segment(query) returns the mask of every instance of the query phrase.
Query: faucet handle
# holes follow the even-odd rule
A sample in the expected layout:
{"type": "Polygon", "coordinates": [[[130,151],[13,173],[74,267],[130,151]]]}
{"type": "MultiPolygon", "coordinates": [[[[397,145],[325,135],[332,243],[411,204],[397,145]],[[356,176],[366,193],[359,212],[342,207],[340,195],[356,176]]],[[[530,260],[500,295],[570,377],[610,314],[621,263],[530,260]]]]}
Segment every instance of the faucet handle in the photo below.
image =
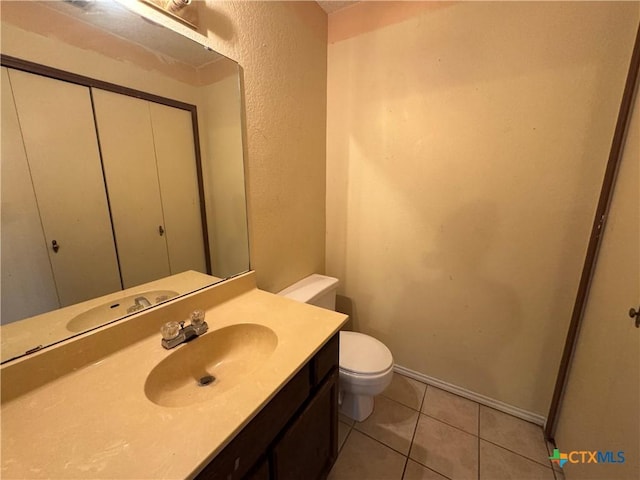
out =
{"type": "Polygon", "coordinates": [[[202,325],[204,323],[205,317],[205,312],[201,310],[194,310],[189,316],[191,323],[194,327],[198,327],[202,325]]]}
{"type": "Polygon", "coordinates": [[[174,321],[171,321],[164,324],[160,329],[164,340],[171,340],[177,337],[181,328],[181,325],[174,321]]]}

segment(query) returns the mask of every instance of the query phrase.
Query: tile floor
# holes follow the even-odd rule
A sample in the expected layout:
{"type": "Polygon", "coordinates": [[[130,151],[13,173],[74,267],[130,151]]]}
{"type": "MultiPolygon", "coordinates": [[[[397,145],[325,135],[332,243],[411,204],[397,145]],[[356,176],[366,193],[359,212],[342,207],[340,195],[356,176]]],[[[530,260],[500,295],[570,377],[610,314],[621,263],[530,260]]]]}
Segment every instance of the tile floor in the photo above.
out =
{"type": "Polygon", "coordinates": [[[554,469],[548,458],[554,447],[544,440],[541,427],[396,373],[391,384],[383,394],[377,397],[373,414],[363,422],[355,422],[341,415],[339,425],[339,456],[329,476],[329,480],[351,479],[356,480],[508,480],[565,480],[559,468],[554,469]]]}

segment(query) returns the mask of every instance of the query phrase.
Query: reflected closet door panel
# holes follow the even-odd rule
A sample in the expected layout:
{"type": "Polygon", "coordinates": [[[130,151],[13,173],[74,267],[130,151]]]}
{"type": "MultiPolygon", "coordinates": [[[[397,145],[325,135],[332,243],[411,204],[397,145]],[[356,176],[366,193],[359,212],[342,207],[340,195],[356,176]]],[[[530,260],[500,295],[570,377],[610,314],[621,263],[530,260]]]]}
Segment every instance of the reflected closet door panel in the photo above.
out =
{"type": "Polygon", "coordinates": [[[9,70],[10,78],[36,197],[61,306],[66,306],[119,290],[121,286],[98,149],[89,88],[16,70],[9,70]],[[56,253],[52,247],[54,240],[60,246],[56,253]]]}
{"type": "Polygon", "coordinates": [[[149,103],[150,108],[156,155],[159,182],[162,199],[170,268],[173,275],[187,270],[195,270],[206,274],[206,269],[201,212],[191,112],[155,103],[149,103]]]}
{"type": "Polygon", "coordinates": [[[165,228],[162,210],[149,108],[148,102],[136,98],[92,88],[96,119],[102,154],[103,163],[124,289],[170,275],[167,251],[166,237],[163,232],[165,228]]]}
{"type": "Polygon", "coordinates": [[[3,324],[49,311],[60,307],[34,192],[7,69],[3,67],[1,83],[2,92],[1,103],[2,108],[1,149],[1,224],[0,228],[2,253],[1,260],[2,309],[1,318],[3,324]]]}

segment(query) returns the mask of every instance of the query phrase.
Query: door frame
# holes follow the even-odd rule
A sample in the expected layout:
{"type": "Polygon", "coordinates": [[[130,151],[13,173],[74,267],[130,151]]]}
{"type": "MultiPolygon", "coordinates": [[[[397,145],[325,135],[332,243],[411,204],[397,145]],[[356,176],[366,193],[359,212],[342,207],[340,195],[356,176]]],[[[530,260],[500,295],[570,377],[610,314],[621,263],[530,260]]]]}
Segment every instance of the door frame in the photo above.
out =
{"type": "Polygon", "coordinates": [[[639,24],[624,89],[608,160],[592,227],[586,255],[570,322],[552,399],[544,430],[544,434],[547,439],[553,441],[557,425],[560,408],[565,389],[576,344],[582,322],[604,230],[617,174],[630,121],[634,94],[638,86],[640,63],[640,24],[639,24]]]}

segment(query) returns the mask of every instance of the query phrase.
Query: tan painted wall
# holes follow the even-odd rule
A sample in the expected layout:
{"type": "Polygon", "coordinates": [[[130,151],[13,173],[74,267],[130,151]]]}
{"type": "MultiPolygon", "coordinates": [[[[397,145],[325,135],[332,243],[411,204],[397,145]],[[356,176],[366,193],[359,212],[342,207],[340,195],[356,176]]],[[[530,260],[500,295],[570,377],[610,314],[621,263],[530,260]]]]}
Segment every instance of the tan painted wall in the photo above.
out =
{"type": "Polygon", "coordinates": [[[311,273],[324,271],[325,259],[325,194],[326,50],[327,16],[315,2],[222,2],[207,0],[207,8],[199,10],[199,21],[217,51],[239,62],[243,69],[246,109],[246,152],[251,267],[256,271],[258,287],[275,292],[311,273]]]}
{"type": "Polygon", "coordinates": [[[540,415],[546,415],[578,282],[638,20],[638,3],[535,2],[426,4],[377,2],[355,6],[329,16],[327,146],[327,273],[342,279],[341,292],[352,301],[354,328],[377,336],[389,346],[397,364],[540,415]]]}

